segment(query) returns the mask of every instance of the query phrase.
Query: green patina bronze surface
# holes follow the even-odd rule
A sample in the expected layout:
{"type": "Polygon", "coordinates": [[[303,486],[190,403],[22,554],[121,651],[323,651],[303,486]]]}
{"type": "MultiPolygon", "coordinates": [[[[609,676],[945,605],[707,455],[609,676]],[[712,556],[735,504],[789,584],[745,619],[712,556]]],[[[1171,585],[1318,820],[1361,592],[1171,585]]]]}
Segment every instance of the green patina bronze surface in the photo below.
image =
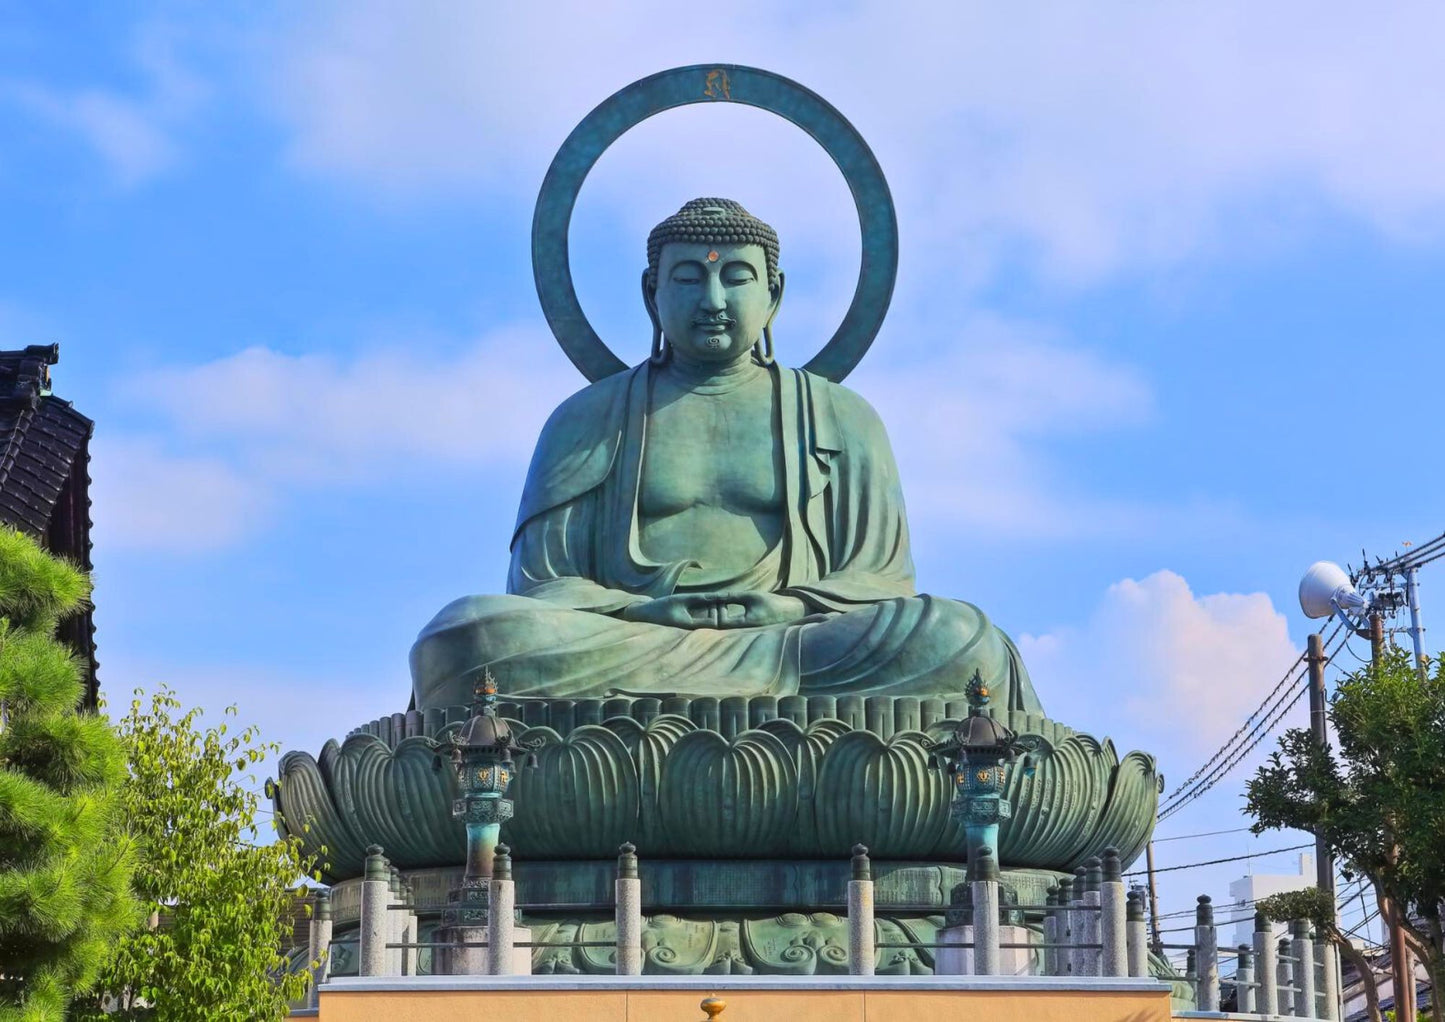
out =
{"type": "Polygon", "coordinates": [[[1039,703],[1015,647],[976,606],[916,593],[904,502],[892,451],[878,414],[858,395],[819,376],[775,363],[771,327],[784,291],[773,230],[727,199],[698,199],[654,230],[642,289],[658,333],[652,358],[633,369],[605,377],[564,402],[545,424],[530,467],[515,527],[507,595],[467,597],[452,603],[424,628],[410,657],[417,707],[460,703],[488,665],[508,695],[571,698],[645,693],[707,695],[886,693],[925,696],[956,695],[977,672],[1008,708],[1038,712],[1039,703]]]}
{"type": "Polygon", "coordinates": [[[533,273],[543,311],[560,345],[579,370],[592,382],[627,368],[594,331],[576,297],[569,260],[569,227],[574,206],[586,177],[603,153],[629,129],[664,110],[700,103],[736,103],[762,108],[789,120],[817,141],[843,172],[854,200],[863,244],[857,286],[842,324],[804,368],[833,382],[840,382],[857,364],[878,332],[890,302],[896,276],[899,250],[896,217],[890,191],[875,156],[855,127],[824,99],[795,81],[765,70],[738,64],[680,66],[643,78],[618,91],[589,113],[565,140],[548,169],[535,207],[532,235],[533,273]]]}
{"type": "MultiPolygon", "coordinates": [[[[780,701],[759,696],[756,714],[745,700],[729,703],[726,726],[713,699],[671,701],[682,713],[657,714],[653,699],[628,703],[640,717],[620,715],[589,724],[596,707],[570,703],[531,704],[537,725],[521,731],[521,742],[540,741],[538,769],[521,771],[512,790],[519,810],[501,831],[520,864],[565,860],[612,860],[622,841],[633,841],[645,859],[834,860],[843,868],[852,844],[863,841],[879,858],[960,863],[966,858],[965,822],[950,815],[951,778],[927,762],[931,741],[953,731],[958,721],[932,715],[943,705],[931,700],[925,725],[914,699],[819,700],[812,709],[847,713],[852,723],[829,716],[808,717],[808,704],[785,706],[791,716],[777,716],[780,701]]],[[[451,817],[452,779],[435,768],[436,757],[460,722],[442,723],[446,715],[432,714],[433,734],[425,733],[426,715],[413,713],[416,733],[378,723],[322,750],[319,760],[298,751],[282,757],[276,801],[279,819],[326,863],[329,877],[353,877],[368,843],[380,843],[395,864],[408,869],[457,864],[465,857],[465,830],[451,817]]],[[[1030,713],[999,714],[1010,726],[1046,736],[1052,748],[1031,774],[1011,770],[1003,790],[1015,812],[1000,824],[999,859],[1007,867],[1070,869],[1113,844],[1128,861],[1139,853],[1152,828],[1160,783],[1152,757],[1136,752],[1120,757],[1112,746],[1030,713]]]]}
{"type": "MultiPolygon", "coordinates": [[[[929,870],[959,870],[966,856],[965,821],[949,816],[950,776],[927,755],[969,712],[962,693],[975,676],[994,693],[987,715],[1048,747],[1033,770],[998,773],[995,796],[1013,812],[999,823],[996,848],[1004,869],[1068,870],[1112,844],[1130,861],[1152,832],[1160,783],[1153,760],[1047,720],[1014,644],[974,605],[916,592],[903,494],[887,433],[872,406],[840,383],[871,344],[890,300],[898,252],[892,201],[873,154],[837,111],[800,85],[756,69],[725,66],[678,68],[633,84],[597,107],[569,138],[548,172],[533,224],[534,269],[545,313],[564,350],[592,383],[553,411],[538,440],[512,535],[507,593],[457,599],[423,629],[411,652],[413,708],[372,723],[312,755],[287,753],[274,795],[281,827],[298,836],[336,881],[355,876],[370,843],[407,870],[457,866],[465,856],[464,827],[451,817],[453,782],[437,754],[469,715],[464,703],[487,668],[502,688],[499,709],[541,761],[514,781],[516,814],[501,831],[518,858],[523,903],[605,904],[617,845],[630,840],[652,865],[648,905],[673,905],[680,917],[653,917],[649,971],[720,969],[829,970],[835,966],[832,909],[852,845],[862,841],[879,857],[929,870]],[[650,358],[628,369],[591,330],[572,291],[565,236],[579,187],[603,150],[632,125],[663,109],[704,101],[748,102],[787,117],[818,139],[848,177],[863,230],[863,267],[846,321],[803,370],[784,366],[800,345],[773,329],[786,287],[776,232],[729,199],[697,198],[657,226],[649,239],[641,293],[654,328],[650,358]]],[[[595,963],[562,957],[542,969],[590,971],[595,963]]],[[[887,968],[926,971],[928,962],[903,956],[887,968]]]]}

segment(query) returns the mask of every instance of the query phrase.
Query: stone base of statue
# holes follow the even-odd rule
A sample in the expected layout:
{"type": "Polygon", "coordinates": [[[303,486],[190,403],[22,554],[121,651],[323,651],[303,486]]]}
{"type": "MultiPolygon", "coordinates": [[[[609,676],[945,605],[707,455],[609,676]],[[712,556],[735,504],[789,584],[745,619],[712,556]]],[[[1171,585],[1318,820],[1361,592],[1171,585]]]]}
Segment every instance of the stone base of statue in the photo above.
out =
{"type": "MultiPolygon", "coordinates": [[[[845,901],[852,845],[863,842],[872,852],[879,943],[935,942],[966,869],[964,827],[949,814],[953,780],[928,760],[930,737],[952,732],[968,704],[906,697],[530,700],[498,707],[525,744],[538,740],[536,769],[520,767],[509,793],[517,812],[501,831],[513,857],[517,904],[537,946],[529,956],[534,973],[610,973],[612,949],[613,927],[611,912],[618,846],[630,840],[638,849],[645,907],[645,973],[846,973],[845,901]]],[[[431,941],[464,868],[465,832],[451,814],[454,780],[445,764],[446,742],[472,712],[461,706],[381,717],[326,745],[318,758],[292,751],[282,758],[274,796],[279,824],[297,836],[331,882],[338,942],[359,912],[361,868],[367,844],[379,844],[411,882],[424,941],[431,941]]],[[[995,711],[1011,729],[1045,737],[1052,749],[1032,771],[1010,770],[1005,792],[1014,812],[1000,827],[1002,882],[1013,904],[1043,905],[1048,887],[1109,845],[1127,862],[1139,855],[1152,830],[1160,785],[1153,758],[1135,751],[1120,757],[1112,746],[1038,715],[995,711]]],[[[934,948],[880,949],[878,973],[927,974],[938,968],[934,948]]],[[[332,973],[349,971],[343,944],[332,973]]],[[[1042,914],[1030,911],[1023,922],[1037,928],[1042,914]]],[[[422,953],[419,969],[431,971],[430,954],[422,953]]]]}

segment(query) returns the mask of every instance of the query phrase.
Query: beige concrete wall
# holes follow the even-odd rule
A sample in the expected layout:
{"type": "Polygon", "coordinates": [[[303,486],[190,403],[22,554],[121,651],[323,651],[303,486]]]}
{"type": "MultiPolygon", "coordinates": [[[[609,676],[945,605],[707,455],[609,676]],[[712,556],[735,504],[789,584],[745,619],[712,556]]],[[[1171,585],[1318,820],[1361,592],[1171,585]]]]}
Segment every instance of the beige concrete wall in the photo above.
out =
{"type": "MultiPolygon", "coordinates": [[[[998,1022],[1170,1022],[1168,991],[1127,992],[1066,990],[981,991],[962,990],[812,989],[722,989],[716,992],[728,1002],[718,1022],[926,1022],[974,1018],[998,1022]]],[[[696,1022],[705,1018],[698,1004],[708,994],[695,989],[471,990],[331,992],[322,989],[319,1018],[325,1022],[454,1022],[459,1019],[478,1018],[523,1022],[696,1022]]]]}

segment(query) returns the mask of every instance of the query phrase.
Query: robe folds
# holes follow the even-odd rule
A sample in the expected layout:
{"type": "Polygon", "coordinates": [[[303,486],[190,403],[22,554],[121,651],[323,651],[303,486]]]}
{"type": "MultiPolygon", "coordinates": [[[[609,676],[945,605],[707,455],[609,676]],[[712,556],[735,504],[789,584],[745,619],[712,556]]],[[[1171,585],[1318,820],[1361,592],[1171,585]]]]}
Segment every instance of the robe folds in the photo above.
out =
{"type": "Polygon", "coordinates": [[[647,437],[651,366],[646,363],[592,384],[560,405],[543,428],[527,477],[512,541],[507,595],[465,597],[448,605],[423,629],[410,654],[417,707],[469,704],[477,676],[487,667],[507,695],[574,699],[616,696],[889,695],[959,698],[977,670],[993,692],[996,706],[1043,712],[1014,644],[971,604],[916,593],[904,504],[893,454],[877,413],[853,391],[801,370],[771,366],[779,415],[786,517],[782,539],[756,564],[733,579],[695,584],[695,562],[660,563],[645,556],[639,542],[638,497],[647,437]],[[799,597],[810,613],[800,622],[762,627],[684,629],[616,617],[630,603],[692,591],[770,591],[799,597]]]}

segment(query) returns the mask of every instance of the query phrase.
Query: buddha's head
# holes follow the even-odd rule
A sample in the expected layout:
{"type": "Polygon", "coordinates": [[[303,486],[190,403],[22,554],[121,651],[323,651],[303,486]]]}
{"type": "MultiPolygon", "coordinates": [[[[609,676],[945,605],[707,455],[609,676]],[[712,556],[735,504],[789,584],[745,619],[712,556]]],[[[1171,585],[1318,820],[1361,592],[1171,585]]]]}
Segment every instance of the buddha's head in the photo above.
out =
{"type": "Polygon", "coordinates": [[[779,248],[776,231],[732,200],[698,197],[653,229],[648,238],[648,265],[642,281],[645,300],[654,325],[654,359],[665,358],[664,342],[688,361],[716,364],[734,363],[754,352],[761,362],[772,361],[770,327],[781,300],[784,278],[777,265],[779,248]]]}

